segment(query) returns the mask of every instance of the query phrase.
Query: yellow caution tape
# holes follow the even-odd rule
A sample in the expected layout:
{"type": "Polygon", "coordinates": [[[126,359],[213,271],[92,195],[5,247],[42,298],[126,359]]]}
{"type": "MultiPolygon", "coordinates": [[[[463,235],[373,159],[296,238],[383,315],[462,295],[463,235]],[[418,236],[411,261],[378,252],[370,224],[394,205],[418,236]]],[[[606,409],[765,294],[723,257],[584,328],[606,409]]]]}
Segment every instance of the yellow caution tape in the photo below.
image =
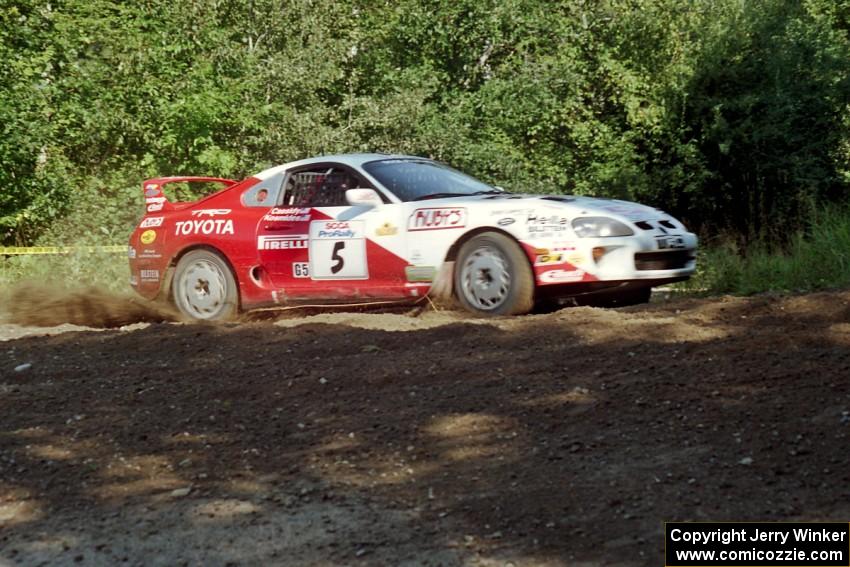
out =
{"type": "Polygon", "coordinates": [[[128,248],[126,245],[109,245],[105,246],[70,246],[28,247],[0,247],[0,256],[19,255],[38,255],[61,254],[66,254],[74,252],[106,252],[113,253],[122,252],[126,253],[128,248]]]}

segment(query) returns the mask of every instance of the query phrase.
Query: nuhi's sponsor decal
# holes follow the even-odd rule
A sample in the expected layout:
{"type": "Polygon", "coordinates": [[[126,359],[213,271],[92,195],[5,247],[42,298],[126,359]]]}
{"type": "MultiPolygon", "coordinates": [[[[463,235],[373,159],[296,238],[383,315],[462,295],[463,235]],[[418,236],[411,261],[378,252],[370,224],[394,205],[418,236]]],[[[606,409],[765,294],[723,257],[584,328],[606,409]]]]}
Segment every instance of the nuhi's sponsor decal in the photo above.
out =
{"type": "Polygon", "coordinates": [[[142,228],[151,228],[160,227],[163,223],[164,217],[148,217],[143,219],[139,226],[142,228]]]}
{"type": "Polygon", "coordinates": [[[234,227],[232,219],[207,219],[203,220],[179,221],[175,223],[175,234],[180,235],[187,235],[200,234],[209,235],[213,234],[220,235],[234,234],[234,227]]]}
{"type": "Polygon", "coordinates": [[[230,213],[232,209],[203,209],[199,210],[192,211],[191,215],[197,217],[208,216],[213,217],[219,215],[226,215],[230,213]]]}
{"type": "Polygon", "coordinates": [[[264,250],[299,249],[308,249],[308,239],[307,235],[298,235],[294,236],[258,236],[258,250],[264,250]]]}
{"type": "Polygon", "coordinates": [[[436,230],[460,228],[466,227],[467,214],[465,208],[428,208],[415,210],[409,219],[408,226],[408,231],[436,230]]]}
{"type": "Polygon", "coordinates": [[[273,222],[307,222],[310,218],[310,208],[272,208],[263,218],[264,221],[273,222]]]}
{"type": "Polygon", "coordinates": [[[155,281],[159,280],[160,274],[159,270],[144,269],[140,271],[140,279],[143,281],[155,281]]]}
{"type": "Polygon", "coordinates": [[[310,225],[310,239],[333,239],[331,240],[363,238],[363,221],[313,221],[310,225]]]}
{"type": "Polygon", "coordinates": [[[557,269],[544,272],[539,275],[539,281],[546,283],[563,283],[581,281],[585,275],[585,271],[577,269],[573,270],[565,270],[557,269]]]}
{"type": "Polygon", "coordinates": [[[156,239],[156,231],[151,229],[141,232],[140,239],[140,243],[147,245],[153,243],[156,239]]]}

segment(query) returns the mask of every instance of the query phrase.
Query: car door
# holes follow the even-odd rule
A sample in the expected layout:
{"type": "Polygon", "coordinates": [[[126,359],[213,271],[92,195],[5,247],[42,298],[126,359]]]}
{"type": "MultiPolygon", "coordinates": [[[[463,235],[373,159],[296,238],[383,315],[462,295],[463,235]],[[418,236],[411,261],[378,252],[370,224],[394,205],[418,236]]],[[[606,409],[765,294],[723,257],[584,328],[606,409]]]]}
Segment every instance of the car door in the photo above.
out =
{"type": "Polygon", "coordinates": [[[405,249],[399,216],[401,212],[398,205],[388,203],[378,207],[351,206],[346,202],[345,191],[351,188],[372,188],[357,171],[339,164],[327,163],[298,168],[287,173],[282,198],[277,206],[270,210],[258,227],[258,248],[261,261],[282,300],[302,298],[347,299],[362,297],[393,297],[404,294],[404,270],[406,263],[399,254],[405,249]]]}

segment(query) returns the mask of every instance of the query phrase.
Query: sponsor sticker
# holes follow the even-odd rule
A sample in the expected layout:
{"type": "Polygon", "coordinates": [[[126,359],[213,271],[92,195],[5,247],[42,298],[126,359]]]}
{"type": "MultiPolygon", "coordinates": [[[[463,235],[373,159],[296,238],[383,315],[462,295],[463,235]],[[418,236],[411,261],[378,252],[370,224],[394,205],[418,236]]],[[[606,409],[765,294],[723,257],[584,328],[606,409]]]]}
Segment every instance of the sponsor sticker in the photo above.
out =
{"type": "Polygon", "coordinates": [[[208,235],[234,235],[234,229],[233,221],[229,219],[206,219],[202,220],[179,221],[175,223],[175,234],[180,235],[195,235],[199,234],[208,235]]]}
{"type": "Polygon", "coordinates": [[[466,226],[467,218],[467,213],[465,208],[453,208],[446,207],[442,208],[427,208],[415,210],[408,220],[408,231],[440,230],[462,228],[466,226]]]}
{"type": "Polygon", "coordinates": [[[308,235],[284,236],[264,236],[258,236],[258,250],[274,250],[297,249],[308,249],[308,235]]]}
{"type": "Polygon", "coordinates": [[[437,271],[435,266],[406,266],[405,271],[406,277],[409,282],[429,282],[433,281],[437,271]]]}
{"type": "Polygon", "coordinates": [[[132,246],[128,246],[128,258],[132,259],[136,258],[136,250],[132,246]]]}
{"type": "Polygon", "coordinates": [[[363,221],[313,221],[310,225],[310,239],[331,239],[333,240],[344,239],[364,238],[363,221]]]}
{"type": "Polygon", "coordinates": [[[272,208],[262,219],[269,222],[306,222],[310,220],[310,208],[292,208],[272,208]]]}
{"type": "Polygon", "coordinates": [[[497,221],[497,225],[502,226],[508,226],[515,223],[515,219],[510,217],[506,217],[508,218],[502,218],[497,221]]]}
{"type": "Polygon", "coordinates": [[[585,262],[585,256],[582,254],[577,252],[573,252],[566,257],[566,261],[573,265],[578,266],[585,262]]]}
{"type": "Polygon", "coordinates": [[[549,253],[547,254],[538,255],[535,262],[535,265],[541,265],[558,263],[562,262],[562,255],[559,253],[549,253]]]}
{"type": "Polygon", "coordinates": [[[219,215],[226,215],[230,213],[232,209],[203,209],[199,210],[192,211],[191,215],[195,217],[208,216],[213,217],[219,215]]]}
{"type": "Polygon", "coordinates": [[[309,262],[295,262],[292,264],[293,270],[293,278],[309,278],[309,262]]]}
{"type": "Polygon", "coordinates": [[[163,203],[152,203],[147,206],[147,212],[157,212],[162,210],[163,208],[163,203]]]}
{"type": "Polygon", "coordinates": [[[143,281],[158,281],[160,276],[159,270],[145,269],[140,270],[140,279],[143,281]]]}
{"type": "Polygon", "coordinates": [[[138,285],[138,277],[135,275],[130,275],[129,278],[129,284],[134,287],[138,285]]]}
{"type": "Polygon", "coordinates": [[[526,219],[526,223],[529,234],[533,235],[537,235],[541,233],[554,233],[566,231],[569,225],[569,220],[565,217],[557,215],[542,215],[535,213],[529,213],[526,219]]]}
{"type": "Polygon", "coordinates": [[[158,184],[147,184],[144,193],[146,197],[156,197],[159,193],[159,188],[158,184]]]}
{"type": "Polygon", "coordinates": [[[145,228],[160,227],[163,223],[164,217],[148,217],[144,218],[140,224],[140,228],[145,228]]]}
{"type": "Polygon", "coordinates": [[[540,274],[539,278],[541,282],[550,283],[563,283],[580,281],[585,277],[585,272],[579,269],[573,270],[567,270],[558,269],[546,271],[540,274]]]}
{"type": "Polygon", "coordinates": [[[398,230],[396,226],[392,225],[390,222],[386,222],[380,226],[376,230],[376,236],[389,236],[397,234],[398,230]]]}
{"type": "Polygon", "coordinates": [[[141,233],[140,238],[140,242],[145,245],[149,245],[155,241],[157,236],[155,230],[149,229],[141,233]]]}

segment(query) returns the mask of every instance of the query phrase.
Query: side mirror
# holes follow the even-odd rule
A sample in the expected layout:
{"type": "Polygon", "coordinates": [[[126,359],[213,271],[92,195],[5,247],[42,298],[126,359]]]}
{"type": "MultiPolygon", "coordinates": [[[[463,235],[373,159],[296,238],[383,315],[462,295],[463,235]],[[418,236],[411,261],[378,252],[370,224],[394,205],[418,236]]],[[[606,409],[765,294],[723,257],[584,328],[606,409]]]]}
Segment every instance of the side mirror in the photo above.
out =
{"type": "Polygon", "coordinates": [[[363,206],[373,208],[378,207],[383,204],[383,200],[374,189],[362,188],[357,188],[353,189],[349,189],[345,191],[346,201],[353,206],[363,206]]]}

